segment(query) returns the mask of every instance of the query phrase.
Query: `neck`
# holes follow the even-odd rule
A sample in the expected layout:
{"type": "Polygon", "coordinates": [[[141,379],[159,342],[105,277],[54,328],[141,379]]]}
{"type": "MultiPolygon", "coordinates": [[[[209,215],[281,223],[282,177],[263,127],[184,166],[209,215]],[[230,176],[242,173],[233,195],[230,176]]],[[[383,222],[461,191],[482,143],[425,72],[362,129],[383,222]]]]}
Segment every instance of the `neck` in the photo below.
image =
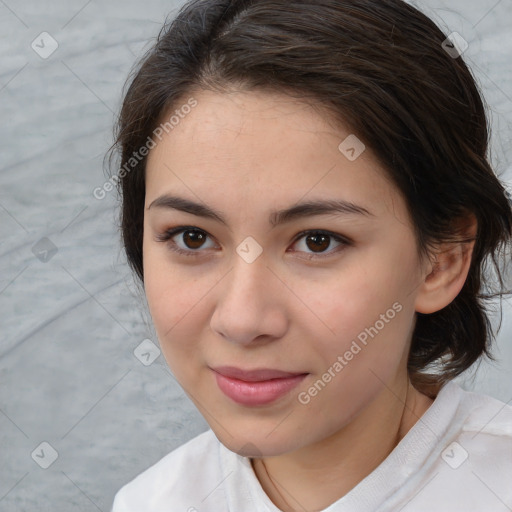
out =
{"type": "Polygon", "coordinates": [[[340,499],[376,468],[391,452],[433,402],[430,398],[416,390],[407,379],[399,388],[390,389],[386,386],[373,401],[355,419],[331,436],[316,443],[282,455],[252,460],[253,468],[257,477],[266,493],[276,506],[285,512],[321,510],[340,499]]]}

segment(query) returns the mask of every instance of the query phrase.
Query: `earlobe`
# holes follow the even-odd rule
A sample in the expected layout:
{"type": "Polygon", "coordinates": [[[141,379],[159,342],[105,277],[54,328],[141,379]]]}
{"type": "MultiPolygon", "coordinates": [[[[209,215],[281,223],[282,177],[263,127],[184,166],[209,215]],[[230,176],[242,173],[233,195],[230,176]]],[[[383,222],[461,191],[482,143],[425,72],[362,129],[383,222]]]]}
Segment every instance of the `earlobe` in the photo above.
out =
{"type": "Polygon", "coordinates": [[[458,230],[462,241],[442,244],[434,255],[434,262],[424,274],[422,283],[417,294],[415,305],[415,310],[420,313],[429,314],[441,310],[452,302],[457,296],[464,285],[470,268],[477,230],[477,221],[473,214],[469,218],[459,221],[458,230]]]}

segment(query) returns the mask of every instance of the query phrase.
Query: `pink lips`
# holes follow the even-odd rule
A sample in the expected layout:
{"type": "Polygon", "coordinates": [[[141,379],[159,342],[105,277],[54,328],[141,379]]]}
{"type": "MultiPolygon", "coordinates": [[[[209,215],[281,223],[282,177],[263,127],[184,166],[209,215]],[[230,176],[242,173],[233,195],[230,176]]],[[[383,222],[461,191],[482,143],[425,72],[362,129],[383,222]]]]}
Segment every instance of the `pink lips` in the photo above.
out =
{"type": "Polygon", "coordinates": [[[213,368],[218,386],[223,393],[237,403],[250,406],[262,405],[270,403],[281,397],[290,391],[295,387],[306,377],[307,373],[292,373],[278,370],[268,369],[242,370],[234,367],[225,366],[221,367],[213,368]]]}

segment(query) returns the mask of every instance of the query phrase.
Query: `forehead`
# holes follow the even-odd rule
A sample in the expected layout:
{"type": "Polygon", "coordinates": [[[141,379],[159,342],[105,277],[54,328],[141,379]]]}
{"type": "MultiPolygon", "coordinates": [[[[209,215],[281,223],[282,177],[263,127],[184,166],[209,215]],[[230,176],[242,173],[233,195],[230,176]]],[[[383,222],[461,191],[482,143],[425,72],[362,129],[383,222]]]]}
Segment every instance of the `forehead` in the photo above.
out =
{"type": "MultiPolygon", "coordinates": [[[[318,108],[310,103],[276,93],[260,92],[241,92],[222,94],[209,91],[199,91],[192,95],[198,104],[180,117],[179,122],[166,132],[149,153],[146,168],[146,208],[159,194],[180,192],[190,198],[204,198],[208,204],[222,204],[222,209],[243,203],[256,207],[265,203],[264,209],[284,207],[310,196],[344,200],[363,205],[370,205],[377,216],[392,213],[407,217],[404,203],[397,189],[389,180],[370,148],[366,147],[356,159],[350,160],[340,148],[340,143],[354,137],[348,126],[334,122],[318,108]]],[[[172,112],[181,108],[179,102],[172,112]]]]}

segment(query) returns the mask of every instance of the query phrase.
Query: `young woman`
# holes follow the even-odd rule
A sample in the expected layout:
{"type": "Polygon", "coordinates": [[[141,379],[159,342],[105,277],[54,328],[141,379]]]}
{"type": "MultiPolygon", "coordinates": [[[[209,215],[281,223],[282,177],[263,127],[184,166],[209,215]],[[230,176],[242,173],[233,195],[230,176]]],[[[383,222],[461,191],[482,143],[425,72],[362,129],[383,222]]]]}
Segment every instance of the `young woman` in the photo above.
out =
{"type": "Polygon", "coordinates": [[[486,114],[476,85],[462,58],[463,42],[458,35],[447,36],[425,15],[401,0],[201,0],[188,3],[163,31],[134,74],[122,106],[115,137],[123,162],[112,179],[118,182],[122,200],[121,230],[128,261],[143,285],[162,352],[174,375],[212,428],[177,449],[121,488],[114,499],[113,512],[438,511],[504,511],[512,509],[512,407],[490,397],[464,390],[451,380],[489,352],[493,334],[483,299],[505,293],[503,281],[493,295],[485,264],[492,261],[500,278],[499,256],[511,247],[512,209],[504,188],[487,161],[488,136],[486,114]]]}

